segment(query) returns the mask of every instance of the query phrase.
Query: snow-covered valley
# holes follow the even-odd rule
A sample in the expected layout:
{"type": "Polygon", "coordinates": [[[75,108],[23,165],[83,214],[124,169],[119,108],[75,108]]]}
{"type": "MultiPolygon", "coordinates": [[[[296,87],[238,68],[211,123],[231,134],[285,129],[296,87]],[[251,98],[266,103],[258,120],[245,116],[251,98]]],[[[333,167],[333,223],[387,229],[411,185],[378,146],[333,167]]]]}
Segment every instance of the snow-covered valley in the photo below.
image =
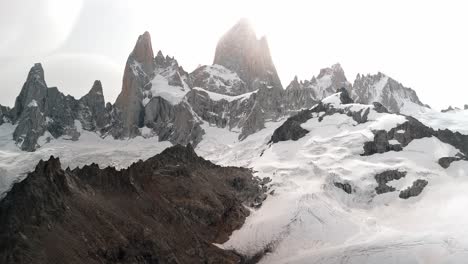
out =
{"type": "MultiPolygon", "coordinates": [[[[200,155],[218,164],[252,168],[258,177],[271,177],[268,196],[259,209],[250,208],[251,213],[242,228],[234,232],[228,241],[219,247],[234,250],[248,256],[265,253],[260,263],[459,263],[468,257],[468,229],[464,226],[468,219],[468,214],[464,208],[468,202],[468,161],[453,161],[446,170],[437,161],[443,157],[452,157],[461,151],[453,146],[442,142],[437,137],[427,137],[413,140],[400,151],[392,151],[363,156],[363,145],[374,138],[373,131],[382,129],[387,131],[407,121],[404,116],[377,112],[372,105],[341,105],[336,94],[323,100],[334,108],[355,111],[370,109],[366,123],[358,123],[346,114],[337,113],[330,115],[320,112],[301,125],[308,133],[296,141],[291,140],[269,143],[273,133],[284,121],[265,123],[267,127],[239,142],[238,132],[209,125],[206,121],[202,126],[206,133],[195,151],[200,155]],[[405,171],[407,176],[387,182],[395,190],[376,195],[377,182],[375,176],[380,173],[392,170],[405,171]],[[419,179],[425,180],[429,183],[418,196],[402,200],[398,194],[419,179]],[[346,184],[351,187],[350,194],[336,184],[346,184]]],[[[95,162],[102,167],[107,166],[125,167],[140,159],[146,159],[160,152],[171,144],[167,142],[159,142],[157,137],[145,138],[141,137],[125,140],[103,139],[93,132],[83,131],[79,141],[71,141],[61,138],[47,143],[35,152],[21,152],[10,138],[15,126],[5,124],[0,127],[0,168],[3,192],[15,179],[20,179],[37,164],[39,159],[45,159],[52,155],[60,157],[63,166],[81,166],[95,162]]],[[[425,116],[421,112],[419,117],[426,125],[446,124],[452,122],[459,125],[462,133],[466,112],[461,111],[456,113],[425,116]]]]}

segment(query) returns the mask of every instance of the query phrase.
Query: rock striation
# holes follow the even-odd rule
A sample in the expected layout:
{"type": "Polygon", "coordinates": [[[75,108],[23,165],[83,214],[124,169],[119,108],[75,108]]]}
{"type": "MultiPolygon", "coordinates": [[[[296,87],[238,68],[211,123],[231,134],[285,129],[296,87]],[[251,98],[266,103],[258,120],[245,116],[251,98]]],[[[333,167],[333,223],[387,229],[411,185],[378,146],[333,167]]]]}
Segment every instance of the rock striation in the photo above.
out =
{"type": "Polygon", "coordinates": [[[40,161],[35,170],[22,181],[15,184],[0,203],[0,263],[6,263],[198,263],[239,263],[242,258],[236,253],[220,249],[212,244],[225,242],[231,233],[242,225],[249,212],[244,205],[253,206],[261,202],[263,190],[259,185],[260,181],[254,177],[249,169],[217,166],[197,156],[190,144],[186,148],[179,145],[170,148],[150,159],[135,163],[128,168],[119,171],[111,167],[101,169],[95,164],[72,170],[63,170],[58,158],[51,157],[48,161],[40,161]]]}

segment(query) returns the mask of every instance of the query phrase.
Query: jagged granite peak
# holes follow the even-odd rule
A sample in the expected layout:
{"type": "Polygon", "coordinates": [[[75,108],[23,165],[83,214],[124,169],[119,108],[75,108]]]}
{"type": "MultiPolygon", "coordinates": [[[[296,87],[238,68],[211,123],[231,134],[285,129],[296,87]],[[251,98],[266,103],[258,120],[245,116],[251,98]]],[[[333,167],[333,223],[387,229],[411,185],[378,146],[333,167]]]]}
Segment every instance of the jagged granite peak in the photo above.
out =
{"type": "Polygon", "coordinates": [[[253,177],[251,169],[218,166],[197,156],[190,145],[186,147],[174,146],[145,161],[136,162],[126,169],[118,170],[112,167],[101,169],[95,163],[81,168],[63,170],[59,159],[52,157],[47,161],[40,161],[33,172],[29,173],[23,181],[14,184],[12,188],[0,202],[0,263],[197,263],[241,263],[242,257],[234,252],[221,249],[212,244],[225,242],[234,230],[241,227],[250,211],[244,206],[259,206],[263,200],[265,191],[259,179],[253,177]]]}
{"type": "Polygon", "coordinates": [[[154,65],[154,55],[152,47],[151,38],[149,32],[145,31],[144,34],[143,34],[139,36],[134,48],[132,55],[137,62],[141,63],[143,71],[144,70],[149,76],[153,72],[155,68],[154,65]]]}
{"type": "Polygon", "coordinates": [[[382,73],[380,72],[374,75],[366,74],[368,75],[362,75],[358,74],[350,91],[351,96],[357,103],[368,104],[375,102],[379,102],[385,106],[390,112],[399,113],[406,104],[414,104],[427,107],[419,99],[415,91],[402,85],[402,84],[382,73]]]}
{"type": "Polygon", "coordinates": [[[321,69],[318,76],[314,76],[309,80],[304,80],[299,81],[296,75],[294,79],[287,87],[286,90],[311,90],[306,92],[310,96],[316,101],[318,101],[335,93],[342,88],[348,89],[352,86],[347,80],[344,71],[341,66],[341,65],[337,63],[329,67],[321,69]]]}
{"type": "Polygon", "coordinates": [[[149,72],[145,70],[141,59],[135,56],[135,50],[141,50],[146,51],[145,59],[152,55],[151,41],[149,35],[145,33],[138,40],[134,50],[128,58],[123,79],[122,90],[117,99],[111,115],[112,124],[109,132],[115,139],[130,138],[141,135],[147,127],[151,132],[143,136],[157,135],[161,141],[168,140],[175,144],[186,144],[190,143],[197,144],[204,133],[200,126],[200,121],[194,116],[190,105],[182,100],[190,89],[188,82],[188,75],[178,63],[174,57],[164,56],[160,50],[155,58],[151,58],[151,63],[147,60],[146,65],[152,65],[149,72]]]}
{"type": "Polygon", "coordinates": [[[115,103],[117,109],[116,111],[114,120],[120,124],[116,124],[111,132],[115,138],[133,137],[140,134],[138,128],[143,127],[144,117],[142,114],[145,111],[142,103],[143,97],[143,90],[146,85],[151,85],[150,82],[155,68],[154,61],[154,56],[151,44],[151,38],[148,32],[143,33],[145,34],[139,36],[134,48],[127,59],[122,82],[122,89],[115,103]]]}
{"type": "Polygon", "coordinates": [[[80,135],[79,131],[81,124],[85,130],[98,131],[108,125],[109,121],[100,82],[95,82],[89,94],[78,100],[69,95],[65,95],[59,91],[57,87],[47,87],[44,77],[44,71],[40,64],[35,64],[31,69],[27,79],[15,103],[15,107],[10,112],[11,122],[16,125],[13,137],[16,143],[22,150],[29,151],[34,151],[42,145],[54,138],[65,136],[69,139],[73,140],[77,140],[80,135]]]}
{"type": "Polygon", "coordinates": [[[335,93],[335,92],[343,87],[347,89],[351,88],[351,83],[349,83],[345,75],[344,71],[339,63],[337,63],[329,67],[321,69],[319,74],[317,77],[313,77],[310,82],[309,87],[314,90],[315,95],[317,100],[320,100],[335,93]]]}
{"type": "Polygon", "coordinates": [[[84,129],[93,131],[99,129],[104,128],[109,122],[109,114],[106,108],[102,85],[100,81],[96,80],[93,85],[90,91],[84,96],[79,100],[80,108],[79,112],[81,116],[82,124],[84,129]]]}
{"type": "Polygon", "coordinates": [[[44,71],[40,63],[35,63],[29,72],[26,81],[23,86],[20,93],[16,99],[15,104],[11,112],[12,120],[14,123],[18,120],[23,112],[29,106],[34,106],[42,107],[42,99],[46,96],[47,90],[47,85],[45,81],[44,75],[44,71]]]}
{"type": "Polygon", "coordinates": [[[226,33],[222,36],[217,45],[213,64],[221,65],[237,73],[242,80],[247,84],[247,88],[245,92],[250,92],[256,90],[262,86],[278,88],[282,88],[281,82],[279,78],[270,54],[269,46],[265,37],[258,39],[255,32],[247,19],[243,18],[226,33]]]}

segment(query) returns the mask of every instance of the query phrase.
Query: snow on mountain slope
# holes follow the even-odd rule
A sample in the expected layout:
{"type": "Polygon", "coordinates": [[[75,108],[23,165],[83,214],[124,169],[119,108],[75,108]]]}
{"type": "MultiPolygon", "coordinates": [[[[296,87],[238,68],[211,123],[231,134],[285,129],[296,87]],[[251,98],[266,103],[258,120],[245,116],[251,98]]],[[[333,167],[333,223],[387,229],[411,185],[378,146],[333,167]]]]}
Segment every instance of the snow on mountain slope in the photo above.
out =
{"type": "Polygon", "coordinates": [[[453,131],[457,131],[463,134],[468,135],[468,110],[459,110],[444,112],[436,111],[436,110],[420,106],[415,104],[407,103],[403,107],[401,112],[407,115],[411,115],[422,122],[426,125],[431,127],[435,129],[449,129],[453,131]]]}
{"type": "MultiPolygon", "coordinates": [[[[269,252],[260,263],[429,263],[459,263],[468,256],[468,228],[463,227],[468,215],[463,208],[463,201],[468,201],[468,195],[463,190],[468,187],[468,161],[457,161],[445,170],[437,162],[439,158],[456,155],[458,150],[434,137],[415,139],[401,151],[362,156],[364,143],[373,139],[372,130],[381,129],[389,130],[406,121],[404,116],[376,112],[373,106],[352,104],[346,106],[336,105],[337,108],[348,108],[354,111],[365,108],[371,108],[367,122],[359,124],[347,115],[338,113],[323,117],[321,123],[318,118],[313,118],[301,125],[310,133],[296,141],[283,141],[268,146],[269,135],[279,124],[274,124],[252,137],[252,142],[239,145],[223,139],[211,142],[210,147],[201,143],[200,148],[212,154],[212,159],[224,164],[234,160],[235,165],[250,166],[259,176],[272,178],[271,194],[260,209],[254,210],[242,228],[234,233],[222,247],[235,250],[247,255],[269,252]],[[389,170],[401,170],[407,172],[406,177],[388,183],[395,191],[377,195],[375,191],[377,184],[375,175],[389,170]],[[421,179],[430,182],[420,195],[409,199],[400,199],[398,193],[421,179]],[[351,195],[337,187],[336,183],[349,184],[352,189],[351,195]],[[251,155],[247,158],[242,157],[246,153],[251,155]],[[221,157],[214,153],[223,153],[221,157]]],[[[337,105],[336,95],[323,100],[337,105]]]]}
{"type": "MultiPolygon", "coordinates": [[[[83,130],[80,130],[81,136],[79,141],[74,141],[68,140],[64,137],[53,140],[46,144],[35,152],[25,152],[20,150],[10,138],[16,126],[7,123],[0,126],[0,194],[7,190],[14,181],[18,181],[25,177],[27,172],[32,171],[40,159],[47,160],[52,155],[59,157],[63,166],[73,168],[96,163],[102,167],[109,166],[113,166],[117,168],[122,168],[127,167],[132,163],[142,159],[144,160],[157,154],[173,144],[167,141],[159,142],[157,137],[153,137],[146,139],[142,137],[138,137],[127,140],[116,140],[111,137],[103,139],[96,133],[83,130]]],[[[44,142],[49,141],[43,136],[40,141],[44,142]]]]}
{"type": "MultiPolygon", "coordinates": [[[[206,134],[197,146],[196,153],[220,165],[242,166],[252,168],[258,176],[271,178],[269,195],[260,209],[254,209],[242,228],[234,232],[227,243],[221,246],[248,255],[269,251],[259,263],[461,263],[468,257],[468,229],[465,224],[468,220],[468,214],[464,208],[468,200],[468,161],[454,161],[446,170],[437,163],[441,157],[454,157],[460,151],[434,137],[429,137],[413,140],[399,152],[392,151],[362,157],[364,144],[374,139],[374,130],[389,130],[407,121],[405,116],[383,112],[373,105],[350,104],[342,105],[339,93],[322,100],[326,104],[330,104],[338,111],[313,113],[311,118],[299,125],[308,132],[296,141],[290,140],[269,144],[275,130],[283,125],[283,121],[266,123],[265,128],[240,141],[239,131],[211,126],[205,121],[201,126],[206,134]],[[405,171],[404,177],[386,182],[394,191],[376,195],[376,175],[391,170],[405,171]],[[399,194],[418,180],[425,180],[429,183],[418,196],[407,199],[400,199],[399,194]]],[[[59,156],[64,166],[76,167],[94,162],[102,166],[109,165],[124,167],[140,159],[146,159],[171,145],[168,141],[159,142],[157,137],[146,139],[139,137],[128,140],[101,139],[96,133],[83,131],[79,141],[75,142],[61,138],[50,142],[35,152],[29,153],[19,151],[10,138],[15,126],[7,123],[0,127],[0,189],[3,190],[34,167],[38,160],[47,158],[51,155],[59,156]]],[[[450,116],[430,112],[442,124],[450,122],[444,119],[450,116]]],[[[430,122],[429,112],[420,112],[421,117],[430,122]]],[[[463,124],[461,115],[453,118],[463,124]]]]}

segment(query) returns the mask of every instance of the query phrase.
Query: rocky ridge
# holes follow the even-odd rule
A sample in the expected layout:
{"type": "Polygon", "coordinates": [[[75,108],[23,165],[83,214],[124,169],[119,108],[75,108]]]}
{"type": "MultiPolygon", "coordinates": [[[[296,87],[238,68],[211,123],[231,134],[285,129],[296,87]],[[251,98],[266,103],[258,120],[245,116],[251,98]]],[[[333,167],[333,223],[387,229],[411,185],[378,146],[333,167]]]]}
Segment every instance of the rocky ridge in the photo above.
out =
{"type": "Polygon", "coordinates": [[[95,164],[72,170],[63,170],[58,158],[51,157],[48,161],[40,161],[35,170],[23,181],[15,184],[4,199],[0,201],[0,263],[50,263],[54,262],[85,263],[240,263],[243,258],[234,252],[222,250],[212,244],[224,242],[232,231],[240,227],[249,213],[243,205],[254,206],[262,202],[264,189],[248,169],[217,166],[197,156],[190,144],[186,147],[178,145],[167,149],[149,160],[136,162],[128,168],[119,171],[112,167],[101,169],[95,164]]]}
{"type": "Polygon", "coordinates": [[[115,103],[105,105],[101,83],[97,80],[89,93],[79,100],[64,95],[55,88],[47,88],[42,67],[38,64],[33,67],[13,109],[2,108],[0,112],[1,122],[7,121],[18,125],[13,137],[19,148],[32,152],[50,140],[60,137],[76,140],[80,137],[80,129],[97,132],[102,137],[111,136],[116,139],[123,139],[141,136],[148,137],[157,136],[159,140],[184,145],[190,143],[195,146],[202,141],[205,133],[202,127],[203,123],[239,132],[238,138],[242,140],[264,128],[267,121],[277,121],[314,106],[322,99],[343,88],[347,90],[352,100],[361,103],[370,104],[377,101],[392,112],[399,112],[406,101],[422,105],[414,91],[405,87],[383,74],[358,76],[353,86],[348,82],[341,65],[337,64],[321,70],[317,77],[304,81],[299,81],[297,77],[283,90],[270,54],[266,38],[258,39],[249,22],[243,18],[221,38],[217,46],[213,65],[201,66],[191,73],[186,72],[174,57],[164,56],[161,51],[154,55],[150,33],[146,32],[139,37],[126,63],[122,83],[122,90],[115,103]]]}

